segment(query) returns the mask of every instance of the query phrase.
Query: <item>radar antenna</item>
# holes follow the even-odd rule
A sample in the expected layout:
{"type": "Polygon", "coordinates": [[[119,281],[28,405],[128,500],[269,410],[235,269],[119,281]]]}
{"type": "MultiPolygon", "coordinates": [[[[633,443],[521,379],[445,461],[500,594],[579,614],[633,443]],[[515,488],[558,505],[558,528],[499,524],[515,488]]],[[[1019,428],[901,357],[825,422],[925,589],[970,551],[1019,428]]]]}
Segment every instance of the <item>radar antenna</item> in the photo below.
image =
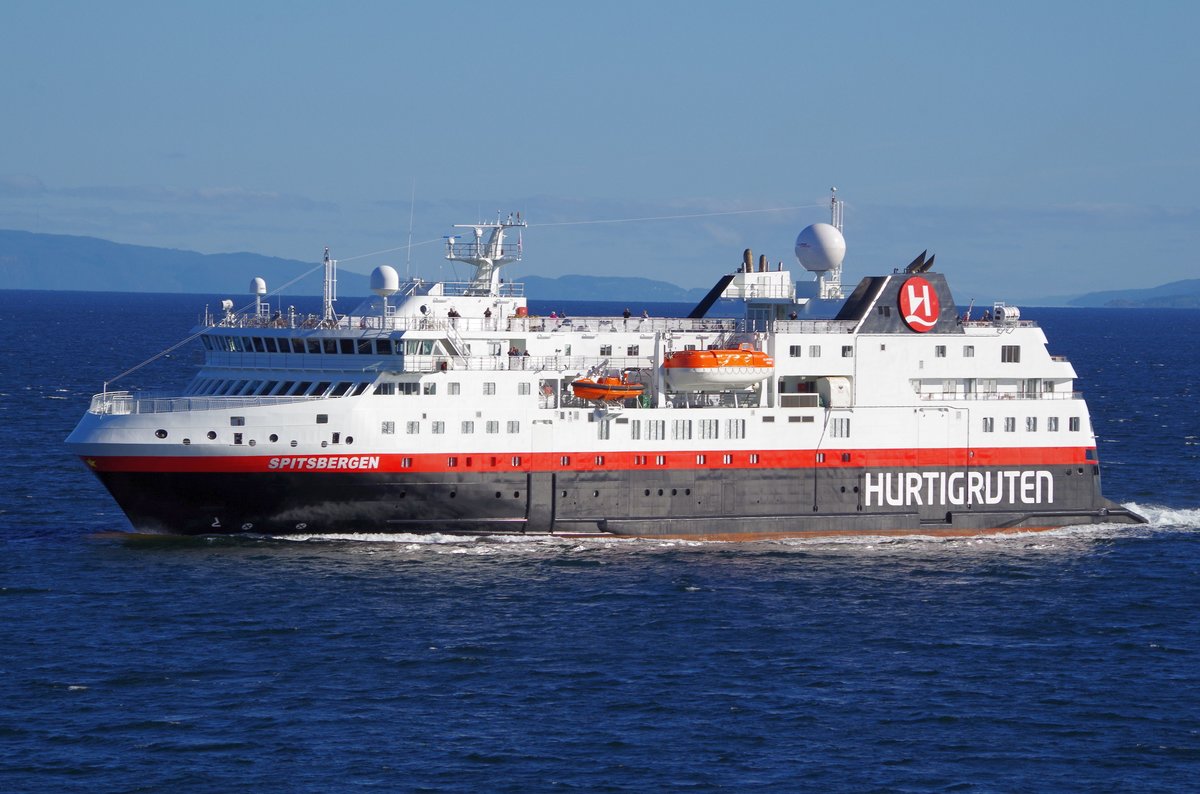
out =
{"type": "Polygon", "coordinates": [[[448,236],[446,259],[471,264],[476,267],[476,272],[467,288],[466,295],[495,296],[500,294],[500,267],[522,259],[522,246],[518,231],[517,244],[505,243],[505,233],[507,229],[527,227],[519,212],[502,220],[498,212],[495,223],[459,224],[454,228],[473,228],[474,240],[459,242],[457,236],[448,236]],[[488,229],[492,230],[485,241],[484,234],[488,229]]]}

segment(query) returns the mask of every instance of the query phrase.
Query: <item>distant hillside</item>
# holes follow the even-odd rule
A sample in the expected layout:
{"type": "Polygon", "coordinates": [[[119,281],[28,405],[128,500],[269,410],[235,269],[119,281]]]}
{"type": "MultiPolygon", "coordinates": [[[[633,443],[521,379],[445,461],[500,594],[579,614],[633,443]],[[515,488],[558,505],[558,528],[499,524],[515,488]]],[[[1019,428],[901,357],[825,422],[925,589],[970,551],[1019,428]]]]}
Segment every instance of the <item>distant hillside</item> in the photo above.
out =
{"type": "Polygon", "coordinates": [[[1200,308],[1200,279],[1188,279],[1145,289],[1104,291],[1089,293],[1072,299],[1067,303],[1072,306],[1089,307],[1172,308],[1200,308]]]}
{"type": "MultiPolygon", "coordinates": [[[[262,276],[271,290],[314,268],[315,264],[248,253],[208,254],[179,250],[122,244],[91,237],[43,234],[0,229],[0,288],[13,289],[187,293],[222,294],[245,291],[253,277],[262,276]]],[[[365,295],[369,293],[367,277],[342,270],[339,274],[339,292],[348,295],[365,295]]],[[[322,287],[320,270],[288,290],[289,294],[320,294],[322,287]]]]}
{"type": "Polygon", "coordinates": [[[516,279],[525,283],[527,296],[534,299],[630,301],[679,302],[697,302],[707,293],[708,289],[686,289],[670,283],[637,277],[625,277],[568,275],[555,278],[532,276],[516,279]]]}

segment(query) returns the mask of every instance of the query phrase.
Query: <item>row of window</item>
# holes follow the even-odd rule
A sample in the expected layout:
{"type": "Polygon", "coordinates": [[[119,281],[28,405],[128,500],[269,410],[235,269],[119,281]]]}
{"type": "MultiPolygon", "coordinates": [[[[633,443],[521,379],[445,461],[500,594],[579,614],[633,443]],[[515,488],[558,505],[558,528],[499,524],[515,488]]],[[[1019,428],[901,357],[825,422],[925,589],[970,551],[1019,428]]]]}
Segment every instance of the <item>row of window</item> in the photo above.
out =
{"type": "MultiPolygon", "coordinates": [[[[808,358],[819,358],[822,354],[822,345],[808,345],[808,358]]],[[[803,357],[804,345],[791,345],[789,348],[789,356],[794,358],[803,357]]],[[[843,345],[841,348],[841,356],[845,358],[853,357],[853,345],[843,345]]]]}
{"type": "MultiPolygon", "coordinates": [[[[485,434],[500,434],[500,420],[487,420],[483,425],[485,434]]],[[[405,422],[405,434],[414,435],[420,434],[422,422],[414,420],[405,422]]],[[[447,422],[436,420],[429,422],[430,434],[445,434],[447,422]]],[[[460,433],[465,434],[474,434],[476,430],[476,422],[471,420],[463,420],[460,426],[460,433]]],[[[387,435],[396,434],[396,423],[392,421],[382,421],[381,426],[381,433],[387,435]]],[[[508,420],[505,424],[507,434],[518,434],[520,430],[520,422],[516,420],[508,420]]]]}
{"type": "MultiPolygon", "coordinates": [[[[196,384],[190,391],[191,396],[296,396],[329,397],[356,396],[366,393],[371,383],[364,381],[360,382],[346,381],[339,382],[325,381],[280,381],[205,379],[196,384]]],[[[437,395],[437,382],[390,382],[377,384],[372,393],[376,395],[437,395]]],[[[497,383],[485,381],[482,385],[482,395],[497,395],[497,383]]],[[[461,382],[448,382],[446,386],[446,393],[453,396],[461,394],[461,382]]],[[[533,385],[528,382],[518,382],[517,395],[531,395],[533,385]]]]}
{"type": "Polygon", "coordinates": [[[207,350],[219,352],[258,353],[275,353],[343,355],[389,355],[401,353],[398,344],[394,346],[391,339],[361,339],[324,337],[290,338],[211,335],[202,335],[202,342],[207,350]]]}
{"type": "MultiPolygon", "coordinates": [[[[1046,417],[1046,431],[1051,432],[1058,432],[1060,428],[1060,417],[1046,417]]],[[[1016,432],[1017,426],[1017,417],[1004,417],[1003,426],[1004,432],[1016,432]]],[[[982,422],[982,431],[988,433],[995,432],[995,417],[983,417],[982,422]]],[[[1037,432],[1039,423],[1038,417],[1025,417],[1025,430],[1029,432],[1037,432]]],[[[1068,417],[1068,432],[1079,432],[1081,427],[1081,417],[1068,417]]]]}
{"type": "MultiPolygon", "coordinates": [[[[670,429],[671,433],[670,438],[676,440],[688,440],[694,437],[702,439],[715,439],[720,438],[721,419],[677,419],[671,421],[670,429]],[[693,436],[694,431],[699,434],[693,436]]],[[[632,440],[666,440],[667,420],[654,419],[648,420],[637,419],[630,422],[630,436],[632,440]]],[[[724,437],[730,439],[740,439],[745,437],[746,419],[729,418],[724,420],[724,437]]],[[[608,423],[601,423],[600,438],[608,438],[606,427],[608,423]]]]}

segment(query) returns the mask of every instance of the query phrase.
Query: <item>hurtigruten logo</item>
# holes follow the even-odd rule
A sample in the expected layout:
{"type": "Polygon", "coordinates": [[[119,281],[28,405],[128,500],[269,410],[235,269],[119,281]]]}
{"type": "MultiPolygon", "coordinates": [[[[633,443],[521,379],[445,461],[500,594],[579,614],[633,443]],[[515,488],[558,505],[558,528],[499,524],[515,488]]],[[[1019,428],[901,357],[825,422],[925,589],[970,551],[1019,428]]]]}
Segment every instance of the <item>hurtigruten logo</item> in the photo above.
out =
{"type": "Polygon", "coordinates": [[[905,323],[914,331],[921,333],[931,330],[937,323],[940,308],[936,291],[928,281],[918,276],[911,277],[901,286],[900,299],[900,310],[905,323]]]}
{"type": "Polygon", "coordinates": [[[912,507],[916,506],[1022,504],[1052,504],[1054,500],[1054,482],[1051,472],[1044,470],[1001,470],[995,471],[948,472],[944,471],[867,473],[864,476],[864,506],[912,507]]]}

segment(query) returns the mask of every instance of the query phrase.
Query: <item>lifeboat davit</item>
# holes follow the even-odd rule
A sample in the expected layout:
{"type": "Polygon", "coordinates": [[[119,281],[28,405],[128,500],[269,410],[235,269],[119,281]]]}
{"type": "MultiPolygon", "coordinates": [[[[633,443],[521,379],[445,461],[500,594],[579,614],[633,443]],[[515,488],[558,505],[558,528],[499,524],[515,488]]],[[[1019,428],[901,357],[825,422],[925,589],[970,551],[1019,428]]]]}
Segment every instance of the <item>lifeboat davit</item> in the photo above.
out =
{"type": "Polygon", "coordinates": [[[663,361],[664,374],[671,389],[677,391],[706,391],[749,387],[759,383],[769,376],[774,367],[774,359],[761,351],[752,349],[749,344],[742,344],[736,349],[687,350],[667,353],[663,361]]]}
{"type": "Polygon", "coordinates": [[[609,376],[596,379],[584,378],[572,382],[571,386],[575,395],[582,399],[599,402],[617,402],[632,398],[638,397],[644,392],[645,386],[640,383],[631,383],[616,377],[609,376]]]}

